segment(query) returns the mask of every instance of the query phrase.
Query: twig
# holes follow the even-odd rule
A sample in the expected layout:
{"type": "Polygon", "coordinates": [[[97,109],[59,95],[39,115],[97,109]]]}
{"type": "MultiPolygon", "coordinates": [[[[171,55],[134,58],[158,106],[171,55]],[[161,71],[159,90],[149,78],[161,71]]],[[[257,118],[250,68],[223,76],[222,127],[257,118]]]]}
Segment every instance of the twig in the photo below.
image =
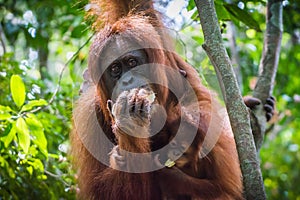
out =
{"type": "Polygon", "coordinates": [[[3,52],[5,55],[6,51],[6,46],[4,41],[3,30],[1,23],[0,25],[0,41],[3,48],[3,52]]]}
{"type": "Polygon", "coordinates": [[[63,74],[65,70],[68,66],[77,56],[80,51],[87,45],[94,35],[93,33],[88,39],[73,55],[64,65],[64,66],[61,71],[59,77],[58,81],[57,86],[49,101],[47,105],[38,107],[34,109],[27,112],[21,113],[20,116],[24,116],[29,113],[34,113],[41,110],[46,108],[50,106],[54,100],[60,88],[60,86],[63,74]]]}
{"type": "Polygon", "coordinates": [[[44,170],[44,173],[48,175],[61,181],[65,186],[70,187],[72,186],[61,178],[61,175],[58,175],[50,172],[46,170],[44,170]]]}
{"type": "Polygon", "coordinates": [[[49,105],[50,104],[53,102],[56,95],[60,88],[60,85],[62,78],[63,73],[69,64],[76,58],[78,54],[84,47],[85,46],[87,45],[94,35],[93,33],[84,44],[76,51],[73,55],[65,64],[62,70],[61,70],[59,78],[57,87],[49,101],[49,105]]]}

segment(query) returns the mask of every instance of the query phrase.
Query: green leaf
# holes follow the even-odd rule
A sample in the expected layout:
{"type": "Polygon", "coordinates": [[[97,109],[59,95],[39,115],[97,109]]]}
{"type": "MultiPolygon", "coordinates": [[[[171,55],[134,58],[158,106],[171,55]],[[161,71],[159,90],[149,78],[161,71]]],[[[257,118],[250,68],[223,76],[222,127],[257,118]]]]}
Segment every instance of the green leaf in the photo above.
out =
{"type": "Polygon", "coordinates": [[[165,162],[165,166],[169,168],[173,167],[176,163],[170,159],[169,159],[165,162]]]}
{"type": "Polygon", "coordinates": [[[30,110],[34,107],[47,105],[48,104],[46,100],[42,99],[38,99],[40,100],[34,100],[30,101],[25,105],[23,106],[21,110],[22,112],[30,110]]]}
{"type": "Polygon", "coordinates": [[[0,157],[0,164],[1,168],[5,168],[8,173],[9,177],[13,179],[16,177],[16,176],[13,169],[10,167],[8,162],[1,156],[0,157]]]}
{"type": "Polygon", "coordinates": [[[217,15],[219,20],[222,20],[227,21],[225,20],[230,20],[230,16],[228,12],[225,8],[223,4],[224,3],[217,3],[216,1],[215,6],[217,15]]]}
{"type": "Polygon", "coordinates": [[[25,119],[27,124],[30,128],[31,131],[34,131],[42,129],[43,131],[43,125],[34,114],[30,113],[29,112],[26,116],[28,117],[25,119]]]}
{"type": "Polygon", "coordinates": [[[249,27],[250,28],[254,29],[258,31],[262,31],[261,30],[257,21],[246,11],[241,9],[237,6],[233,4],[224,4],[224,6],[230,15],[235,18],[239,20],[249,27]]]}
{"type": "Polygon", "coordinates": [[[28,164],[32,166],[35,170],[42,172],[44,172],[44,166],[41,160],[37,159],[33,159],[32,161],[28,161],[28,164]]]}
{"type": "Polygon", "coordinates": [[[6,120],[10,118],[11,118],[12,115],[9,113],[13,110],[8,106],[4,106],[0,105],[0,120],[6,120]]]}
{"type": "Polygon", "coordinates": [[[16,134],[16,126],[14,122],[13,124],[9,124],[11,125],[6,128],[5,132],[9,132],[8,133],[1,137],[1,141],[3,141],[5,149],[6,148],[7,148],[14,138],[16,134]]]}
{"type": "Polygon", "coordinates": [[[8,106],[6,106],[0,105],[0,114],[2,112],[7,113],[5,112],[10,112],[13,110],[8,106]]]}
{"type": "Polygon", "coordinates": [[[50,153],[49,152],[48,156],[55,159],[59,159],[59,155],[50,153]]]}
{"type": "Polygon", "coordinates": [[[10,118],[11,118],[11,114],[7,113],[0,113],[0,120],[6,120],[10,118]]]}
{"type": "Polygon", "coordinates": [[[189,0],[189,1],[187,8],[188,12],[189,11],[195,8],[196,6],[194,0],[189,0]]]}
{"type": "Polygon", "coordinates": [[[32,175],[33,171],[33,167],[31,166],[26,167],[27,170],[30,175],[32,175]]]}
{"type": "Polygon", "coordinates": [[[34,137],[33,141],[39,148],[42,153],[47,157],[48,157],[47,142],[47,140],[45,136],[44,131],[43,125],[34,114],[27,114],[27,118],[25,119],[28,126],[33,137],[34,137]]]}
{"type": "Polygon", "coordinates": [[[81,38],[85,30],[86,32],[87,28],[85,25],[79,25],[75,27],[72,32],[71,35],[72,38],[81,38]]]}
{"type": "Polygon", "coordinates": [[[20,76],[16,75],[13,75],[10,80],[10,87],[12,96],[15,103],[18,107],[20,107],[24,104],[25,100],[26,93],[25,92],[25,86],[23,81],[20,76]]]}
{"type": "Polygon", "coordinates": [[[200,21],[199,14],[198,15],[198,10],[194,10],[196,11],[192,14],[191,19],[193,19],[193,21],[200,21]]]}
{"type": "Polygon", "coordinates": [[[196,41],[197,41],[198,44],[203,44],[204,40],[204,38],[200,36],[196,35],[197,36],[192,36],[192,39],[196,41]]]}
{"type": "Polygon", "coordinates": [[[13,125],[12,123],[9,123],[5,129],[3,133],[0,134],[1,137],[7,136],[9,133],[13,125]]]}
{"type": "Polygon", "coordinates": [[[30,136],[28,127],[24,119],[22,118],[18,118],[16,122],[17,133],[20,146],[27,155],[28,151],[30,144],[30,136]]]}

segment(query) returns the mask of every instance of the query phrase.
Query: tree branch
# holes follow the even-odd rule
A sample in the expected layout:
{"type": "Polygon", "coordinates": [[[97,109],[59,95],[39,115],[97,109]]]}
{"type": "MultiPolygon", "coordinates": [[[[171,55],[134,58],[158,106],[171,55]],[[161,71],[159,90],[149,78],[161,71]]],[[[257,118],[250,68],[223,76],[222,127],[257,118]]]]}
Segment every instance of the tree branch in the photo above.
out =
{"type": "MultiPolygon", "coordinates": [[[[54,92],[49,100],[47,105],[36,107],[35,109],[21,113],[21,114],[19,115],[24,116],[29,113],[34,113],[46,108],[47,108],[52,104],[56,97],[56,96],[60,89],[62,78],[64,72],[70,63],[77,57],[79,53],[89,42],[95,34],[94,32],[87,40],[88,41],[85,41],[83,45],[81,45],[79,49],[73,54],[71,58],[67,60],[67,61],[64,65],[64,66],[61,70],[60,74],[59,75],[58,82],[54,92]]],[[[17,118],[19,117],[18,115],[17,118]]]]}
{"type": "Polygon", "coordinates": [[[227,34],[229,42],[231,54],[231,61],[235,74],[237,78],[238,84],[241,92],[242,90],[243,92],[243,78],[241,73],[240,60],[239,54],[236,42],[236,28],[232,21],[228,22],[227,34]]]}
{"type": "Polygon", "coordinates": [[[0,23],[0,42],[3,49],[3,54],[7,53],[6,52],[6,46],[4,41],[4,37],[2,25],[0,23]]]}
{"type": "Polygon", "coordinates": [[[272,95],[274,84],[278,66],[283,28],[282,21],[282,0],[269,0],[267,4],[267,13],[266,22],[267,26],[265,34],[263,51],[262,56],[260,63],[259,70],[259,77],[254,90],[253,96],[261,100],[263,104],[254,112],[256,117],[260,123],[259,123],[261,131],[260,130],[261,135],[260,135],[258,143],[258,147],[261,147],[263,140],[266,128],[266,120],[265,113],[263,107],[265,103],[267,98],[272,95]]]}
{"type": "Polygon", "coordinates": [[[215,9],[213,0],[195,0],[198,10],[205,41],[203,47],[207,53],[217,73],[222,90],[229,116],[236,143],[242,171],[245,191],[245,195],[247,199],[266,199],[262,177],[260,169],[260,164],[257,155],[251,128],[249,114],[241,96],[231,63],[223,43],[219,25],[215,9]]]}

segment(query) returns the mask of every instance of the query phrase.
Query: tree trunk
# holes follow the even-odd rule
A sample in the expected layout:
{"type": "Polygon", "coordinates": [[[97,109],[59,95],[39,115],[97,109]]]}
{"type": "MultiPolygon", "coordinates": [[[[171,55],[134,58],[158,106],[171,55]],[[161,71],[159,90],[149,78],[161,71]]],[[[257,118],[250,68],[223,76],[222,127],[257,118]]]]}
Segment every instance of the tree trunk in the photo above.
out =
{"type": "Polygon", "coordinates": [[[198,10],[205,41],[203,47],[207,53],[218,75],[220,85],[224,90],[222,90],[230,120],[236,143],[242,171],[245,191],[245,197],[248,199],[266,199],[266,196],[258,158],[252,133],[250,122],[250,117],[239,90],[238,84],[234,74],[234,71],[230,62],[228,55],[224,46],[216,13],[213,0],[195,0],[198,10]]]}

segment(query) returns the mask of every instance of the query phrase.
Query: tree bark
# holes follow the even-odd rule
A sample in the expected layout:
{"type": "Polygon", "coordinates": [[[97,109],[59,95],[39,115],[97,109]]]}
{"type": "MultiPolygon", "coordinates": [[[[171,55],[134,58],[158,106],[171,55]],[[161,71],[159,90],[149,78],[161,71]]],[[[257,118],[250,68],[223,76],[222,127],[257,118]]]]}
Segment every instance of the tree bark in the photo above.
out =
{"type": "Polygon", "coordinates": [[[225,101],[236,143],[242,171],[246,199],[266,199],[266,197],[260,168],[260,164],[257,155],[251,128],[249,114],[241,96],[237,82],[229,57],[224,46],[216,13],[213,0],[195,0],[198,10],[205,41],[203,47],[208,55],[217,73],[225,101]]]}
{"type": "Polygon", "coordinates": [[[39,64],[39,70],[41,75],[41,79],[44,80],[47,78],[49,78],[48,69],[48,55],[49,51],[48,47],[44,48],[46,47],[40,47],[38,50],[39,58],[38,56],[39,64]]]}
{"type": "Polygon", "coordinates": [[[239,52],[236,43],[236,29],[234,24],[232,23],[234,22],[228,22],[227,31],[228,38],[230,47],[231,55],[231,61],[235,74],[237,78],[238,83],[241,93],[243,90],[243,78],[241,72],[240,61],[239,52]]]}
{"type": "Polygon", "coordinates": [[[267,98],[272,95],[274,84],[275,79],[277,71],[282,37],[283,28],[282,19],[282,0],[269,0],[267,4],[267,13],[266,22],[267,26],[265,34],[263,51],[262,56],[259,67],[259,77],[254,90],[253,96],[261,100],[262,104],[254,112],[255,116],[258,120],[260,127],[260,135],[257,142],[257,146],[260,148],[263,142],[265,132],[266,128],[266,121],[265,112],[263,106],[266,102],[267,98]]]}

